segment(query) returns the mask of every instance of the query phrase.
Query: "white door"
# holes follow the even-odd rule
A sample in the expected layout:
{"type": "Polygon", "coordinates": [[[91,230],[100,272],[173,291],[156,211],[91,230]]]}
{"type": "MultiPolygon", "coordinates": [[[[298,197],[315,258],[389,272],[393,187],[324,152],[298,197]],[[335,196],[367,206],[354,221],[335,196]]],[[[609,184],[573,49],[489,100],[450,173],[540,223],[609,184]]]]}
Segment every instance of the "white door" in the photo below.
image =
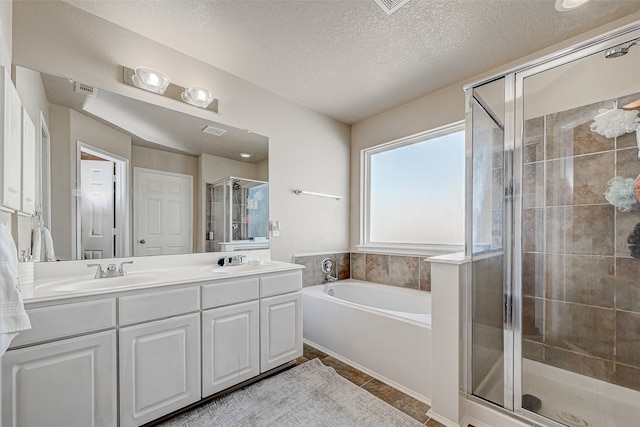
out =
{"type": "Polygon", "coordinates": [[[36,210],[36,149],[35,126],[28,115],[24,107],[22,117],[23,121],[22,144],[23,144],[22,151],[22,211],[29,214],[34,214],[36,210]]]}
{"type": "Polygon", "coordinates": [[[80,200],[81,214],[81,247],[80,251],[81,259],[91,259],[110,258],[114,256],[114,220],[115,216],[114,205],[114,162],[103,160],[81,160],[81,196],[80,200]]]}
{"type": "Polygon", "coordinates": [[[259,301],[250,302],[204,311],[202,315],[202,388],[203,397],[209,396],[260,374],[259,337],[259,301]]]}
{"type": "Polygon", "coordinates": [[[31,427],[54,426],[77,427],[111,427],[116,425],[116,352],[115,330],[101,333],[8,351],[2,358],[1,380],[2,406],[0,424],[4,427],[31,427]]]}
{"type": "Polygon", "coordinates": [[[265,372],[292,360],[302,355],[302,319],[301,292],[297,292],[261,299],[260,303],[261,329],[261,373],[265,372]]]}
{"type": "Polygon", "coordinates": [[[135,168],[134,183],[134,222],[135,226],[134,245],[134,255],[158,255],[188,253],[192,252],[193,193],[192,186],[192,176],[140,168],[135,168]]]}
{"type": "Polygon", "coordinates": [[[200,313],[193,314],[122,328],[119,332],[120,408],[120,427],[139,426],[197,401],[201,399],[200,350],[200,313]]]}

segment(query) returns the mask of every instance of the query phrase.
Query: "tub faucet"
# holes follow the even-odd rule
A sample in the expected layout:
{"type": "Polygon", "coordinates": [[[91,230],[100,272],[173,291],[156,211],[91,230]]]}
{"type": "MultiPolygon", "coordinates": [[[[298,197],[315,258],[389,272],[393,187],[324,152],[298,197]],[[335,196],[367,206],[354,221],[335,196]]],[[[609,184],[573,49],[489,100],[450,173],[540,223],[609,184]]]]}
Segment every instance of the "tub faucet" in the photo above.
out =
{"type": "Polygon", "coordinates": [[[333,260],[329,258],[325,258],[322,262],[321,267],[322,272],[326,274],[324,279],[328,282],[333,282],[337,280],[337,278],[331,275],[331,272],[333,268],[333,260]]]}

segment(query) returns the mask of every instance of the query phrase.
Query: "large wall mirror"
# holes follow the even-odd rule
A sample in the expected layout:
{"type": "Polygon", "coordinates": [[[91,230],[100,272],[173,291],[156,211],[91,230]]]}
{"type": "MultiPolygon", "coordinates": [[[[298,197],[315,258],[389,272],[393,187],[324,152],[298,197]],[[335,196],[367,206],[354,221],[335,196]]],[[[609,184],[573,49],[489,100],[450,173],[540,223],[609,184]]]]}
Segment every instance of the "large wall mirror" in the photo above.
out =
{"type": "Polygon", "coordinates": [[[88,86],[81,83],[16,66],[15,83],[26,111],[36,125],[37,139],[36,171],[37,193],[37,223],[51,231],[56,260],[69,260],[218,251],[223,250],[268,248],[268,137],[88,86]],[[214,197],[213,188],[221,188],[214,197]]]}

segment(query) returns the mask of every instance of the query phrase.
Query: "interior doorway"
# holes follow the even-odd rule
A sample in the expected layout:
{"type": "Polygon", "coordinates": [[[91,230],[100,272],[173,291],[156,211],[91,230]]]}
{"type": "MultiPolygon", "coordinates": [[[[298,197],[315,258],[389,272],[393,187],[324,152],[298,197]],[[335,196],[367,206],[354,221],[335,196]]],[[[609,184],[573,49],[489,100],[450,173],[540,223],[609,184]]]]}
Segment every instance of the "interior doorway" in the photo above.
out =
{"type": "Polygon", "coordinates": [[[128,160],[113,154],[79,142],[78,147],[77,181],[79,189],[76,218],[77,226],[77,259],[96,259],[129,256],[128,235],[128,211],[127,182],[128,160]]]}

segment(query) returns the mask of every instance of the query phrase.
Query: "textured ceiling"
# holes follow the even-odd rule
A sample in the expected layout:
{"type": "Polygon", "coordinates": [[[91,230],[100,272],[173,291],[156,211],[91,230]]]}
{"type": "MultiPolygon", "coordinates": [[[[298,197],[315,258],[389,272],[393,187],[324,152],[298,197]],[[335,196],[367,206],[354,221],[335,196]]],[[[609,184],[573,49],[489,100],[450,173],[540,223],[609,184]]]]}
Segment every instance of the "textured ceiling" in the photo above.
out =
{"type": "Polygon", "coordinates": [[[268,0],[120,0],[116,1],[66,0],[72,5],[143,35],[343,122],[351,124],[439,89],[474,76],[640,10],[640,0],[595,0],[571,12],[555,12],[554,0],[412,0],[389,17],[373,0],[290,0],[286,1],[268,0]]]}

